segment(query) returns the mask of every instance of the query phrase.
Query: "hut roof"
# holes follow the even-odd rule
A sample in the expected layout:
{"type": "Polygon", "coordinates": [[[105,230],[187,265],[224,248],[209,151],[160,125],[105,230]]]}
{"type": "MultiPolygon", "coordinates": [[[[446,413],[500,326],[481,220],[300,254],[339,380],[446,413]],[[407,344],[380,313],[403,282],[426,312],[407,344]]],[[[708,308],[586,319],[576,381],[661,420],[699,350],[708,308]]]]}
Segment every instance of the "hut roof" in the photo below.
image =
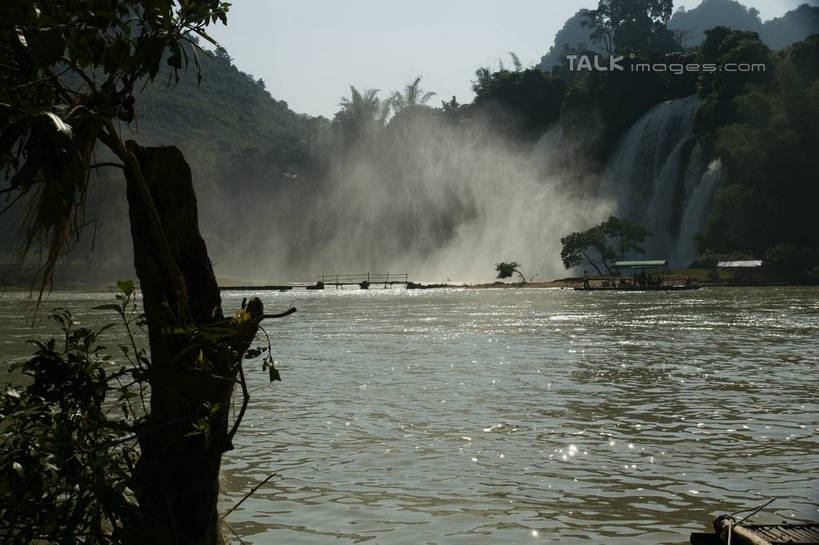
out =
{"type": "Polygon", "coordinates": [[[760,267],[764,264],[762,260],[742,260],[738,261],[721,261],[717,263],[717,268],[753,268],[760,267]]]}
{"type": "Polygon", "coordinates": [[[618,261],[614,263],[614,266],[618,268],[629,268],[652,267],[664,267],[668,261],[665,260],[645,260],[641,261],[618,261]]]}

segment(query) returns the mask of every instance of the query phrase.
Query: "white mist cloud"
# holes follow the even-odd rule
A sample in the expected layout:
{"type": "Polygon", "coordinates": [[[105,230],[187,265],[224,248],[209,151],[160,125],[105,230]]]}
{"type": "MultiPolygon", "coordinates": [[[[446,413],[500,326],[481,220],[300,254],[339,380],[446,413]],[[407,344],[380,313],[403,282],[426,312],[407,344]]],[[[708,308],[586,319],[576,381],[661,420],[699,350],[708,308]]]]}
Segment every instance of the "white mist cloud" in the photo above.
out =
{"type": "Polygon", "coordinates": [[[535,147],[494,134],[488,126],[473,122],[466,129],[428,111],[424,115],[407,116],[348,154],[344,165],[322,183],[304,189],[301,202],[286,197],[271,205],[269,217],[276,223],[259,222],[252,231],[243,230],[244,244],[233,244],[225,255],[224,249],[215,251],[218,273],[248,279],[247,272],[232,267],[251,251],[255,262],[253,279],[271,281],[313,281],[321,273],[409,273],[410,280],[428,282],[493,281],[496,262],[513,260],[521,263],[527,277],[537,273],[539,279],[550,279],[567,275],[560,261],[560,238],[571,232],[588,227],[607,217],[612,208],[576,186],[582,182],[583,165],[568,165],[561,161],[561,127],[552,127],[535,147]]]}

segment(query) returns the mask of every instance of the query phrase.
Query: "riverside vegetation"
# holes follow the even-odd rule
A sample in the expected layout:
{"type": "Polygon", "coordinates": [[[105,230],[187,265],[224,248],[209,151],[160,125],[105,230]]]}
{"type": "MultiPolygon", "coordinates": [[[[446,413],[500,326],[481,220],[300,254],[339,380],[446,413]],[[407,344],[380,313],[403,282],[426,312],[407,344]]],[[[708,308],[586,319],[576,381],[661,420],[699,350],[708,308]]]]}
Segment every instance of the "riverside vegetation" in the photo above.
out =
{"type": "MultiPolygon", "coordinates": [[[[133,345],[122,352],[131,364],[111,371],[100,357],[99,332],[73,328],[70,313],[54,313],[66,337],[61,348],[54,340],[38,346],[38,354],[23,367],[35,380],[23,393],[9,389],[3,407],[2,535],[6,542],[28,543],[34,540],[98,543],[110,542],[208,545],[222,542],[217,506],[221,457],[231,446],[242,412],[230,423],[230,403],[235,384],[245,384],[241,364],[264,316],[262,302],[255,298],[227,319],[206,247],[198,229],[198,213],[190,169],[179,150],[173,146],[147,147],[122,137],[121,127],[135,122],[135,90],[153,81],[164,64],[173,76],[199,57],[198,38],[212,41],[205,30],[210,23],[225,22],[228,4],[219,1],[99,2],[91,0],[66,4],[22,4],[4,9],[0,48],[5,62],[0,77],[0,157],[12,206],[21,200],[29,209],[22,219],[25,250],[41,244],[46,256],[41,271],[40,295],[52,283],[57,263],[83,228],[92,170],[114,168],[124,179],[135,268],[139,278],[150,357],[133,345]],[[123,405],[123,418],[110,418],[104,410],[113,389],[123,405]],[[134,396],[143,399],[145,385],[150,392],[150,404],[137,414],[130,404],[134,396]]],[[[111,306],[130,327],[134,284],[122,283],[119,304],[111,306]]]]}

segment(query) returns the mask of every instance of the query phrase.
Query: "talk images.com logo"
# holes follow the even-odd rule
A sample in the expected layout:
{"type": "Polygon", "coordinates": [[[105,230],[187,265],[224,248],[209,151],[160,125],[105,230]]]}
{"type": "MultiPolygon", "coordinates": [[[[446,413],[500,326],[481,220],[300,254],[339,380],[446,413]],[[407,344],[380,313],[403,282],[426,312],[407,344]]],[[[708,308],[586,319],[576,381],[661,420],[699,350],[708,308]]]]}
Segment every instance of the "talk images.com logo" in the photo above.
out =
{"type": "MultiPolygon", "coordinates": [[[[752,72],[765,72],[767,68],[765,64],[757,63],[726,63],[721,65],[714,63],[653,63],[631,62],[624,66],[625,56],[611,56],[607,58],[596,55],[567,55],[566,59],[569,64],[569,70],[573,72],[595,71],[600,72],[666,72],[678,75],[690,73],[737,72],[743,73],[752,72]]],[[[630,55],[629,59],[634,59],[635,55],[630,55]]]]}

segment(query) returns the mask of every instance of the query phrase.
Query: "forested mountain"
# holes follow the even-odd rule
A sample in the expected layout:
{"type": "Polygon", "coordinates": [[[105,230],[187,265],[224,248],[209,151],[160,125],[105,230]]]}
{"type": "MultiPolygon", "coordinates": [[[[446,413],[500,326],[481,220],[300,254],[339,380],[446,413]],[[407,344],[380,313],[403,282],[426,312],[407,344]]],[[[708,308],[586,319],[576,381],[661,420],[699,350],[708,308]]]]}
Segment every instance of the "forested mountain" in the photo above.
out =
{"type": "Polygon", "coordinates": [[[689,47],[702,42],[705,38],[705,31],[716,26],[724,26],[738,30],[745,30],[757,32],[764,43],[774,50],[781,49],[814,33],[819,29],[819,7],[812,7],[807,4],[803,4],[779,17],[762,23],[756,8],[747,8],[735,0],[704,0],[698,7],[687,11],[680,7],[669,22],[669,28],[679,32],[684,46],[689,47]]]}
{"type": "MultiPolygon", "coordinates": [[[[804,4],[780,17],[764,22],[760,21],[759,12],[754,8],[748,8],[736,0],[703,0],[701,4],[690,10],[680,7],[673,15],[666,26],[675,33],[677,41],[684,47],[692,47],[704,41],[706,30],[719,26],[725,26],[733,29],[757,32],[768,47],[775,50],[781,49],[819,31],[819,7],[804,4]]],[[[544,71],[564,62],[564,49],[567,47],[598,52],[602,51],[600,44],[595,44],[590,35],[590,30],[581,26],[582,16],[580,11],[564,23],[563,29],[556,34],[553,44],[537,66],[544,71]]]]}
{"type": "Polygon", "coordinates": [[[554,38],[553,44],[537,66],[540,70],[549,71],[555,66],[563,64],[565,56],[565,52],[566,48],[593,51],[599,53],[603,52],[600,46],[595,44],[591,38],[591,34],[589,29],[582,26],[582,22],[584,18],[582,10],[576,13],[565,22],[563,26],[557,33],[554,38]]]}
{"type": "MultiPolygon", "coordinates": [[[[754,8],[748,8],[736,0],[703,0],[703,2],[695,8],[687,10],[682,6],[676,11],[669,22],[669,27],[677,31],[683,46],[692,47],[702,42],[705,38],[705,31],[716,26],[723,26],[737,30],[758,32],[769,47],[774,47],[761,35],[765,26],[760,19],[758,10],[754,8]]],[[[784,16],[782,20],[793,23],[789,16],[784,16]]]]}
{"type": "Polygon", "coordinates": [[[211,55],[200,55],[202,67],[202,80],[198,82],[191,65],[188,74],[183,75],[178,83],[174,84],[170,71],[160,75],[154,85],[147,87],[137,100],[136,138],[147,144],[175,144],[188,154],[210,154],[227,155],[246,152],[250,149],[269,155],[281,164],[302,160],[305,149],[309,118],[290,111],[286,102],[274,100],[266,90],[264,82],[238,70],[226,54],[217,52],[211,55]]]}
{"type": "MultiPolygon", "coordinates": [[[[180,148],[191,166],[204,220],[202,230],[211,246],[218,250],[231,244],[227,239],[233,224],[223,220],[225,208],[235,209],[242,200],[250,211],[257,202],[253,199],[261,193],[271,195],[281,187],[299,178],[307,159],[310,118],[291,111],[286,102],[274,100],[266,90],[264,82],[238,70],[226,54],[218,51],[213,54],[200,54],[202,82],[197,80],[193,62],[177,83],[169,66],[164,67],[153,84],[145,87],[138,97],[135,106],[135,121],[122,131],[131,133],[129,137],[144,145],[175,145],[180,148]]],[[[83,270],[82,276],[89,279],[96,273],[103,278],[130,272],[132,259],[127,222],[127,207],[122,189],[123,180],[119,169],[97,169],[91,176],[92,189],[86,208],[88,223],[78,248],[68,257],[62,280],[72,275],[64,273],[75,267],[83,270]]],[[[0,263],[14,263],[22,235],[18,227],[24,208],[17,207],[0,216],[0,263]]],[[[33,263],[37,251],[28,262],[33,263]]]]}
{"type": "Polygon", "coordinates": [[[781,17],[764,22],[760,36],[765,43],[773,49],[780,49],[819,31],[819,7],[803,4],[796,9],[788,12],[781,17]]]}

